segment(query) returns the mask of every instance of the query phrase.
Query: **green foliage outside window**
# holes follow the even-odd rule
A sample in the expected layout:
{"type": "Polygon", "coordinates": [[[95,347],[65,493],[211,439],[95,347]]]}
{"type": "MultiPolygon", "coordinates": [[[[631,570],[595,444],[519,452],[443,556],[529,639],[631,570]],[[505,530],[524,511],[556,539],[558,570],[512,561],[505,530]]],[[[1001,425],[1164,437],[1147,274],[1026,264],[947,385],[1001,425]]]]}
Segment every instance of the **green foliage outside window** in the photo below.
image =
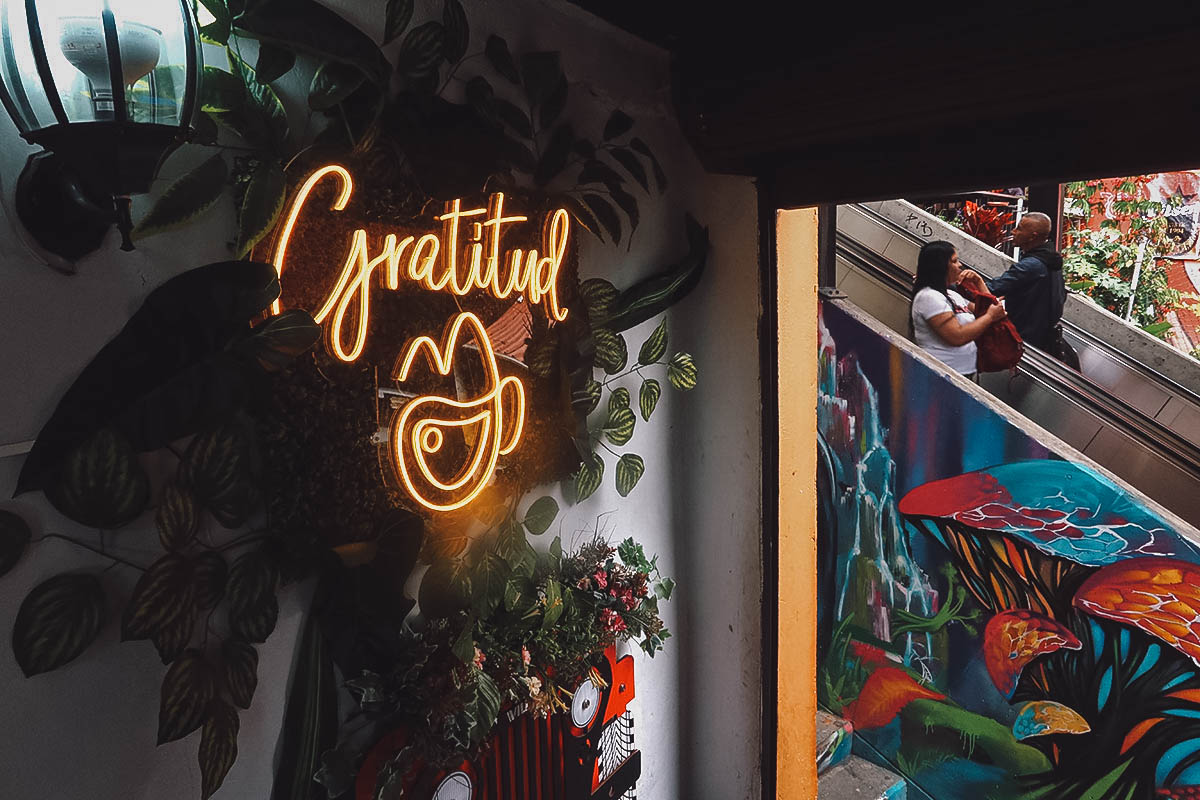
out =
{"type": "Polygon", "coordinates": [[[1160,202],[1148,199],[1146,189],[1155,174],[1123,178],[1072,182],[1064,185],[1064,207],[1082,212],[1064,217],[1064,271],[1068,286],[1118,316],[1125,317],[1129,309],[1130,294],[1134,295],[1131,322],[1155,336],[1164,337],[1171,327],[1165,316],[1181,307],[1191,298],[1168,286],[1165,256],[1171,245],[1167,237],[1167,211],[1177,206],[1179,201],[1160,202]],[[1145,246],[1137,288],[1133,290],[1133,280],[1139,249],[1144,241],[1145,246]]]}

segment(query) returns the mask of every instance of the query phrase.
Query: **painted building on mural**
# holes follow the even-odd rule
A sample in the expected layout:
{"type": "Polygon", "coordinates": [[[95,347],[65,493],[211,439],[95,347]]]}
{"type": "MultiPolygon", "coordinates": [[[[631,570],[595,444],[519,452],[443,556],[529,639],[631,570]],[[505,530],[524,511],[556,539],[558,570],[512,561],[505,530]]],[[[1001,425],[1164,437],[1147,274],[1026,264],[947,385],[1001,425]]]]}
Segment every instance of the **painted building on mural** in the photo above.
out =
{"type": "Polygon", "coordinates": [[[820,326],[819,449],[819,702],[851,723],[863,756],[884,761],[907,778],[909,797],[937,800],[960,798],[1187,798],[1200,789],[1200,608],[1200,532],[1119,486],[1061,443],[966,392],[965,384],[841,303],[822,302],[820,326]]]}

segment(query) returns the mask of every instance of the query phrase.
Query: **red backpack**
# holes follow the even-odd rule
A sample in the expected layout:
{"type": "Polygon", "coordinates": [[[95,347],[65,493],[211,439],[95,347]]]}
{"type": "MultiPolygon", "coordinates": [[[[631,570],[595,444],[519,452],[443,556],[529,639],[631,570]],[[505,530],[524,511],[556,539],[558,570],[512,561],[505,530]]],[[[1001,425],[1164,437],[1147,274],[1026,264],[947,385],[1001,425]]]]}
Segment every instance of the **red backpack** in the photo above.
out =
{"type": "MultiPolygon", "coordinates": [[[[997,372],[1012,369],[1018,364],[1024,352],[1024,344],[1012,321],[1005,318],[993,324],[975,340],[977,347],[977,371],[982,372],[997,372]]],[[[983,316],[991,305],[998,302],[996,297],[985,291],[976,291],[968,286],[960,285],[959,290],[970,300],[974,302],[974,313],[977,318],[983,316]]]]}

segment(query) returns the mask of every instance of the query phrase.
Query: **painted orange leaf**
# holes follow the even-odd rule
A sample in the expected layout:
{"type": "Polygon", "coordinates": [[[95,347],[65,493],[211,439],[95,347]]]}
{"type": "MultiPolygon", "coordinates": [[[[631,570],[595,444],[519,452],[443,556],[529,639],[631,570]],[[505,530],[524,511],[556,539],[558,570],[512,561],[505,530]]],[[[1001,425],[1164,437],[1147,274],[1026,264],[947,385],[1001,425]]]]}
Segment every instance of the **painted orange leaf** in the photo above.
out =
{"type": "Polygon", "coordinates": [[[984,633],[983,651],[986,668],[995,686],[1008,698],[1015,690],[1021,673],[1027,664],[1037,657],[1064,648],[1078,651],[1082,644],[1065,626],[1043,615],[1024,609],[1013,609],[996,614],[989,620],[984,633]]]}
{"type": "Polygon", "coordinates": [[[1174,647],[1200,666],[1200,566],[1172,558],[1146,557],[1126,560],[1102,568],[1086,580],[1075,595],[1074,605],[1088,614],[1113,620],[1136,627],[1174,647]]]}
{"type": "Polygon", "coordinates": [[[946,696],[920,684],[907,672],[899,667],[881,666],[870,674],[857,698],[844,708],[843,716],[852,722],[856,730],[882,727],[890,723],[909,702],[918,699],[944,700],[946,696]]]}

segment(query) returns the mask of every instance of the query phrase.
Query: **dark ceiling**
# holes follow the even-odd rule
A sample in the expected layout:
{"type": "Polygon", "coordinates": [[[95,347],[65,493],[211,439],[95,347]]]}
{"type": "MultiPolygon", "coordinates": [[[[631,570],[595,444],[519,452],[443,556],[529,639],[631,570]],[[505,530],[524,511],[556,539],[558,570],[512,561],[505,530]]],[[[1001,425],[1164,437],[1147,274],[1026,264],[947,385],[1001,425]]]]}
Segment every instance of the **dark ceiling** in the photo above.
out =
{"type": "Polygon", "coordinates": [[[1004,7],[994,3],[894,4],[880,9],[851,3],[821,3],[819,17],[798,5],[754,0],[719,6],[648,0],[573,0],[578,6],[672,52],[677,112],[684,130],[709,170],[757,175],[774,183],[788,205],[1009,185],[1200,166],[1200,3],[1106,5],[1066,2],[1004,7]]]}

